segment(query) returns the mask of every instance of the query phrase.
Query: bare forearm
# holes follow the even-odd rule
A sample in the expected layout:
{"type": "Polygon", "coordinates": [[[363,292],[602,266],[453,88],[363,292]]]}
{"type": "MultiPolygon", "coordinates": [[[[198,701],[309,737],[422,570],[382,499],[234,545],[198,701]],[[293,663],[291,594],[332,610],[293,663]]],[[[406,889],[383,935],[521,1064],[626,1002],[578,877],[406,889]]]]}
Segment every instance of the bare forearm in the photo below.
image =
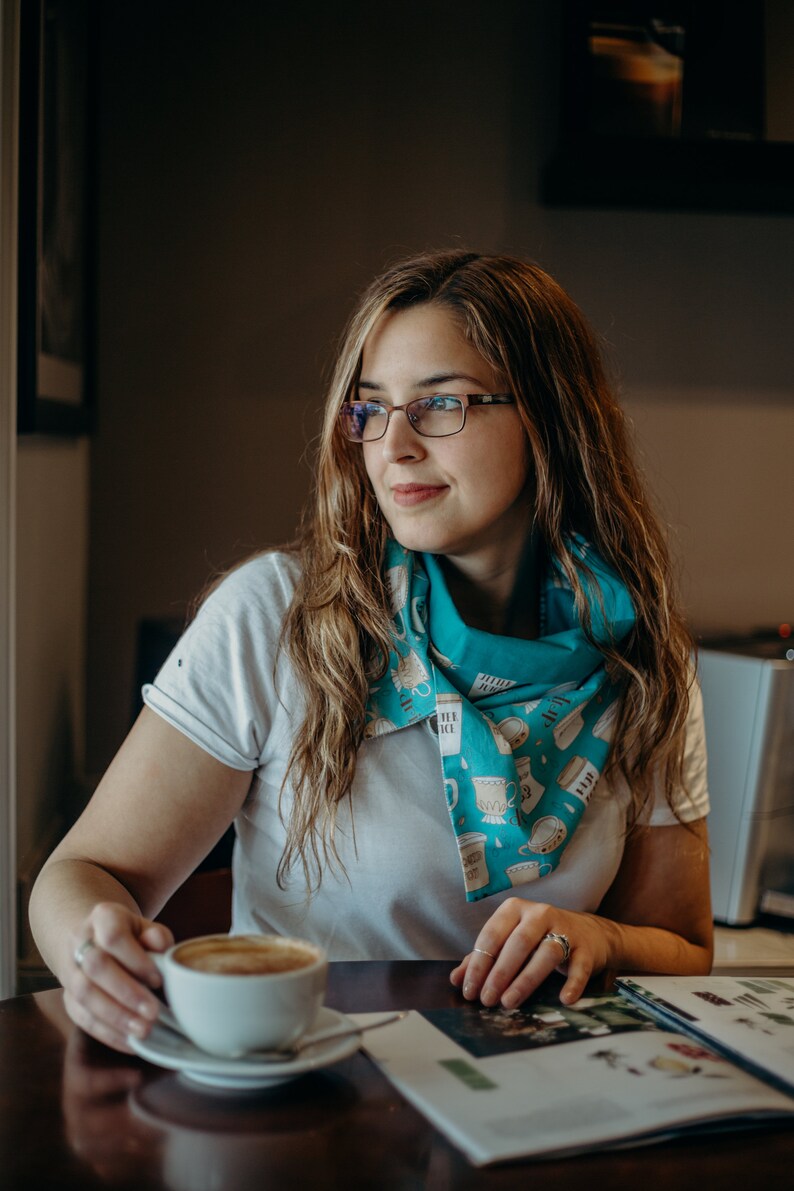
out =
{"type": "Polygon", "coordinates": [[[71,961],[76,933],[92,909],[101,902],[113,902],[124,906],[139,915],[140,910],[131,894],[120,882],[104,869],[87,861],[65,858],[50,861],[42,871],[33,889],[29,907],[32,932],[39,951],[48,967],[61,980],[65,964],[71,961]]]}
{"type": "Polygon", "coordinates": [[[690,975],[706,974],[711,970],[712,958],[712,944],[710,930],[707,938],[697,942],[691,941],[671,930],[650,926],[625,924],[603,917],[594,916],[606,932],[608,943],[608,955],[607,970],[611,975],[622,973],[644,973],[690,975]]]}

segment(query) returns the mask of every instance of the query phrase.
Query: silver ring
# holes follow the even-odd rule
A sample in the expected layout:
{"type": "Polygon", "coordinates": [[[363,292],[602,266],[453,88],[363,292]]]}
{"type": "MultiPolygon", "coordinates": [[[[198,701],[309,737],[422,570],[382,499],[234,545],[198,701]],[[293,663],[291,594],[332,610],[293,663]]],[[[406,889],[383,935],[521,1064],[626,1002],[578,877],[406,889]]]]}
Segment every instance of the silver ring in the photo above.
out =
{"type": "Polygon", "coordinates": [[[87,937],[75,950],[73,956],[75,964],[78,968],[82,969],[85,957],[89,950],[97,946],[93,938],[87,937]]]}
{"type": "Polygon", "coordinates": [[[477,947],[473,947],[471,951],[487,956],[496,962],[497,957],[490,952],[486,950],[477,947]]]}
{"type": "Polygon", "coordinates": [[[549,931],[544,937],[543,941],[547,940],[557,944],[563,949],[563,963],[567,962],[569,958],[571,950],[571,946],[568,938],[565,934],[549,931]]]}

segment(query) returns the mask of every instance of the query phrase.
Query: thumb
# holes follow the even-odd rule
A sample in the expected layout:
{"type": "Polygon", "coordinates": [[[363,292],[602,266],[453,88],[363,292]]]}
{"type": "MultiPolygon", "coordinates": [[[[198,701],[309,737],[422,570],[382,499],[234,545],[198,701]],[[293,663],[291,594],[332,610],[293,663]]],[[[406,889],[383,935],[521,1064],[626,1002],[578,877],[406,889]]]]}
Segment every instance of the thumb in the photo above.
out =
{"type": "Polygon", "coordinates": [[[163,924],[143,919],[139,937],[141,944],[149,950],[160,952],[165,950],[174,944],[174,937],[170,929],[163,924]]]}

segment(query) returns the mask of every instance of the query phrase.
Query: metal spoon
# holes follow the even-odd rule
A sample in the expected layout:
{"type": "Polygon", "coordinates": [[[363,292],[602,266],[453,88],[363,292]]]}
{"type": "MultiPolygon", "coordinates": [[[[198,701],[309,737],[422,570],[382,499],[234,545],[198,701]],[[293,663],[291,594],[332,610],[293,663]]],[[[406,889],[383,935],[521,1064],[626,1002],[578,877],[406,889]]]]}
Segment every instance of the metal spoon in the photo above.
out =
{"type": "MultiPolygon", "coordinates": [[[[292,1044],[280,1049],[253,1050],[236,1052],[225,1056],[211,1056],[238,1060],[248,1059],[258,1062],[283,1062],[291,1060],[304,1051],[319,1044],[355,1035],[400,1021],[406,1017],[408,1011],[401,1011],[374,1022],[359,1026],[332,1027],[313,1034],[305,1035],[292,1044]]],[[[159,1012],[158,1023],[186,1040],[191,1041],[169,1009],[164,1006],[159,1012]]]]}

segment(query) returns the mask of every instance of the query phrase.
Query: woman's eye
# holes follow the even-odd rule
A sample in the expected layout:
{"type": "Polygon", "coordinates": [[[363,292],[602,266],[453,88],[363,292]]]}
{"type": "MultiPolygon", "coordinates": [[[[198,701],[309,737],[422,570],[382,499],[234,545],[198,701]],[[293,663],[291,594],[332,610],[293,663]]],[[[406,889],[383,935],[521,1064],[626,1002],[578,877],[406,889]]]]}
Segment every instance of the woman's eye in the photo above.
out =
{"type": "Polygon", "coordinates": [[[459,405],[459,401],[456,396],[440,394],[429,397],[425,408],[430,412],[446,412],[456,410],[459,405]]]}

